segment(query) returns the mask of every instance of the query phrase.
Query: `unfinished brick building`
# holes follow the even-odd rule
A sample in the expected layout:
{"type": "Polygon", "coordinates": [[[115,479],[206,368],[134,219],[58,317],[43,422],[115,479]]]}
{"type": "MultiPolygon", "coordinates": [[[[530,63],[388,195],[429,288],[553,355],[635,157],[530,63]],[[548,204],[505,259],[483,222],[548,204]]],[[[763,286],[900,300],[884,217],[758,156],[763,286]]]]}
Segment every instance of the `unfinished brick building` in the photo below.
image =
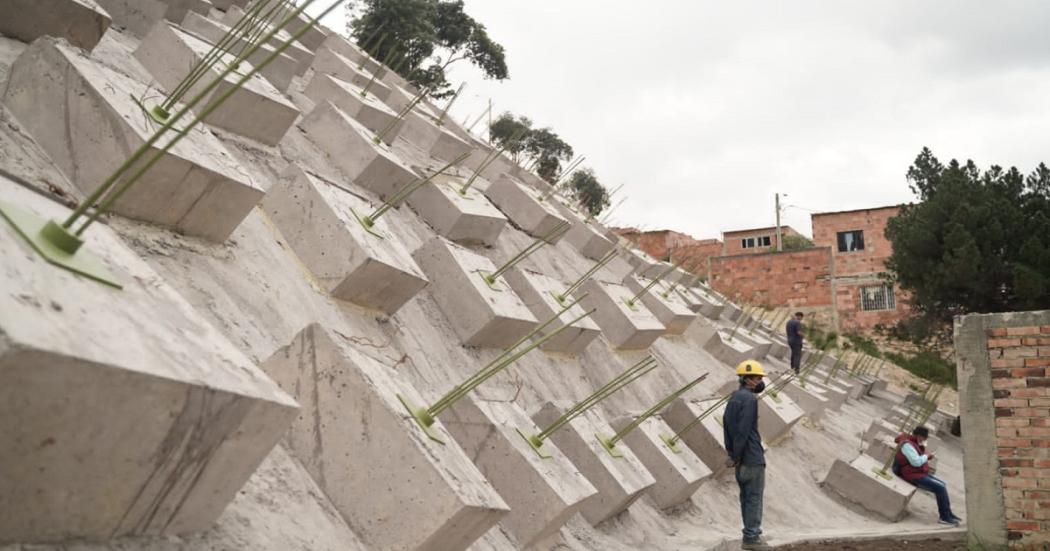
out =
{"type": "Polygon", "coordinates": [[[903,318],[908,310],[907,303],[900,291],[882,278],[886,262],[892,251],[891,244],[884,235],[886,224],[899,210],[898,206],[820,213],[811,215],[814,244],[819,247],[829,247],[831,251],[831,301],[839,330],[864,333],[873,330],[877,325],[890,326],[903,318]]]}
{"type": "MultiPolygon", "coordinates": [[[[723,233],[722,255],[728,255],[765,252],[776,250],[778,241],[776,226],[729,231],[723,233]]],[[[781,236],[800,236],[801,234],[789,226],[785,225],[780,228],[781,236]]]]}

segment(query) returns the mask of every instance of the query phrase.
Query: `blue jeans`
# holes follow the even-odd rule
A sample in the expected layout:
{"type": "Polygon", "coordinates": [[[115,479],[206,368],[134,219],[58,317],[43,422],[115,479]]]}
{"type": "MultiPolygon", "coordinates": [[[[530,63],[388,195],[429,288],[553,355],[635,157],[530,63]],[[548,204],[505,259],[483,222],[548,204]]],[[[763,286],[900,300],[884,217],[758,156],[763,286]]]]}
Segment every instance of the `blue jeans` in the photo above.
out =
{"type": "Polygon", "coordinates": [[[914,480],[913,483],[916,487],[935,493],[940,519],[951,521],[955,516],[951,509],[950,501],[946,485],[943,481],[931,475],[928,475],[921,478],[914,480]]]}
{"type": "Polygon", "coordinates": [[[788,342],[791,351],[790,362],[791,369],[798,371],[800,367],[803,344],[802,342],[788,342]]]}
{"type": "Polygon", "coordinates": [[[744,527],[743,534],[745,541],[755,541],[763,534],[761,529],[765,472],[765,465],[737,465],[735,474],[740,490],[741,513],[744,527]]]}

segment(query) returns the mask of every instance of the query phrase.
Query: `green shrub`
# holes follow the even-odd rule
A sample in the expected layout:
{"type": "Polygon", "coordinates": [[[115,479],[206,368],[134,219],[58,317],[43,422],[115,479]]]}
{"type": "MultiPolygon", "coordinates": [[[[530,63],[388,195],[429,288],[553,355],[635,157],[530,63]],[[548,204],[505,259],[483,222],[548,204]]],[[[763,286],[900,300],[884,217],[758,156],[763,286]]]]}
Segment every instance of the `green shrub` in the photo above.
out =
{"type": "Polygon", "coordinates": [[[870,339],[861,335],[853,333],[847,333],[845,336],[855,349],[868,355],[880,358],[883,356],[876,343],[870,339]]]}
{"type": "Polygon", "coordinates": [[[887,359],[913,374],[925,380],[940,384],[949,385],[953,388],[957,388],[957,374],[954,364],[944,359],[936,352],[929,350],[924,350],[914,354],[903,354],[892,352],[883,353],[887,359]]]}

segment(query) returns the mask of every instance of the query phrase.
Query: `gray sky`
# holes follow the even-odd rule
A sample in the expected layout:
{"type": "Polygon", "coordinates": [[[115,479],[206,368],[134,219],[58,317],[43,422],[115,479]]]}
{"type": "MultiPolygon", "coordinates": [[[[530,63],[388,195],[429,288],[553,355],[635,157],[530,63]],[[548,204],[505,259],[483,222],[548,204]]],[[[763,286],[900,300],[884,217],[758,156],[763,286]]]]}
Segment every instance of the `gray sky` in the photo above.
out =
{"type": "Polygon", "coordinates": [[[930,1],[730,1],[466,0],[467,12],[483,24],[506,49],[511,78],[503,83],[486,80],[464,63],[453,71],[451,81],[468,81],[465,94],[452,110],[458,120],[477,117],[490,97],[496,109],[530,117],[539,126],[550,126],[571,144],[609,188],[623,183],[627,201],[612,217],[622,224],[683,231],[699,238],[719,237],[722,230],[773,225],[773,193],[787,193],[785,222],[808,235],[810,211],[830,211],[886,205],[911,200],[904,172],[924,145],[941,158],[972,158],[980,165],[1016,165],[1026,174],[1050,155],[1050,1],[956,0],[930,1]]]}

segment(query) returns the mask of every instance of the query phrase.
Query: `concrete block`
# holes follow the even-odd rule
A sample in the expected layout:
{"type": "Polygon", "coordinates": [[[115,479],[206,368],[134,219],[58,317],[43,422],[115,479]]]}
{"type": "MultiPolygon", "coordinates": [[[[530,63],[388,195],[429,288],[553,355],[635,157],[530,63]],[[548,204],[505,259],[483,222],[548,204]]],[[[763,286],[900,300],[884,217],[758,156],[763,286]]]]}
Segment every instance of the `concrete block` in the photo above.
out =
{"type": "Polygon", "coordinates": [[[752,346],[751,355],[753,359],[761,359],[765,358],[772,347],[772,341],[763,337],[757,332],[746,331],[742,328],[737,331],[735,337],[742,342],[752,346]]]}
{"type": "Polygon", "coordinates": [[[602,258],[615,248],[616,243],[610,240],[603,235],[592,226],[582,222],[574,223],[565,237],[566,241],[572,245],[579,253],[587,258],[594,260],[598,260],[602,258]]]}
{"type": "MultiPolygon", "coordinates": [[[[664,293],[668,288],[658,284],[638,298],[656,317],[665,326],[667,334],[681,335],[697,317],[675,293],[669,293],[665,298],[664,293]]],[[[633,296],[644,289],[651,282],[648,280],[641,280],[632,276],[626,276],[624,283],[633,296]]]]}
{"type": "MultiPolygon", "coordinates": [[[[168,8],[167,4],[159,0],[94,0],[111,18],[111,26],[126,28],[129,32],[138,37],[144,36],[156,23],[164,18],[168,8]]],[[[35,3],[34,0],[26,0],[26,2],[35,3]]]]}
{"type": "MultiPolygon", "coordinates": [[[[660,509],[672,508],[687,502],[705,480],[713,473],[691,450],[684,446],[679,446],[677,454],[661,439],[661,435],[673,434],[673,430],[657,415],[645,420],[635,429],[626,435],[623,441],[635,454],[653,476],[656,482],[647,493],[660,509]]],[[[634,416],[623,416],[612,423],[613,429],[620,430],[634,421],[634,416]]]]}
{"type": "Polygon", "coordinates": [[[792,428],[804,415],[803,410],[791,399],[789,394],[781,392],[775,396],[769,395],[759,401],[759,430],[765,445],[774,445],[788,436],[792,428]]]}
{"type": "Polygon", "coordinates": [[[329,102],[322,102],[299,122],[299,126],[310,140],[326,152],[334,165],[352,182],[379,195],[382,200],[417,178],[417,171],[404,163],[396,153],[383,143],[377,144],[373,141],[374,134],[329,102]]]}
{"type": "Polygon", "coordinates": [[[752,351],[754,347],[734,335],[731,339],[728,331],[720,328],[704,346],[704,349],[726,365],[735,368],[739,363],[749,359],[753,359],[752,351]]]}
{"type": "Polygon", "coordinates": [[[808,417],[815,420],[823,418],[827,410],[831,409],[832,403],[818,386],[812,382],[807,382],[805,387],[800,386],[796,380],[784,387],[782,392],[792,399],[804,412],[808,417]]]}
{"type": "MultiPolygon", "coordinates": [[[[295,75],[303,75],[310,68],[315,54],[297,41],[294,41],[282,52],[296,61],[295,75]]],[[[244,10],[237,8],[233,8],[227,12],[222,19],[222,23],[229,27],[235,26],[245,14],[244,10]]],[[[286,29],[282,29],[273,36],[268,43],[273,48],[279,48],[286,42],[292,39],[292,35],[286,29]]],[[[272,27],[266,31],[272,33],[272,27]]]]}
{"type": "MultiPolygon", "coordinates": [[[[552,317],[564,307],[556,297],[567,289],[567,284],[539,273],[520,268],[516,268],[509,271],[505,276],[508,283],[522,299],[536,318],[544,321],[552,317]]],[[[545,351],[579,354],[601,333],[598,325],[589,317],[578,321],[541,346],[545,351]]],[[[579,304],[562,314],[558,321],[551,324],[542,334],[546,334],[557,330],[562,326],[561,319],[571,320],[585,313],[585,309],[579,304]]]]}
{"type": "Polygon", "coordinates": [[[470,152],[472,148],[469,144],[442,126],[435,124],[436,116],[422,111],[418,104],[414,109],[405,116],[401,137],[426,152],[431,156],[437,159],[448,162],[457,158],[461,155],[470,152]]]}
{"type": "Polygon", "coordinates": [[[512,509],[501,521],[502,527],[516,539],[520,548],[530,548],[541,540],[557,532],[580,508],[585,500],[597,494],[597,490],[553,443],[546,444],[552,457],[542,459],[519,433],[519,429],[534,433],[540,431],[525,412],[512,402],[485,401],[469,396],[460,400],[440,416],[446,428],[512,509]]]}
{"type": "MultiPolygon", "coordinates": [[[[285,53],[281,53],[259,71],[267,79],[279,90],[283,92],[288,90],[293,80],[299,73],[299,62],[285,53]]],[[[202,39],[212,44],[220,42],[229,31],[228,27],[219,22],[192,11],[181,20],[181,24],[184,29],[193,33],[202,39]]],[[[259,64],[276,50],[271,46],[264,43],[253,55],[248,58],[248,62],[254,65],[259,64]]],[[[246,43],[242,39],[237,45],[238,49],[246,43]]],[[[109,1],[128,2],[133,0],[111,0],[109,1]]],[[[147,2],[155,0],[141,0],[147,2]]]]}
{"type": "Polygon", "coordinates": [[[92,51],[109,27],[112,17],[93,0],[5,0],[3,10],[5,15],[0,18],[0,34],[28,43],[42,36],[49,36],[65,39],[75,46],[88,51],[92,51]]]}
{"type": "Polygon", "coordinates": [[[883,419],[875,419],[864,432],[861,438],[862,442],[868,442],[883,437],[895,438],[900,433],[899,426],[891,423],[883,419]]]}
{"type": "Polygon", "coordinates": [[[445,443],[431,440],[401,403],[399,396],[421,406],[425,400],[393,371],[357,350],[345,337],[316,323],[304,328],[289,345],[275,352],[262,366],[283,388],[296,394],[302,405],[302,413],[286,434],[286,444],[358,536],[372,549],[436,550],[463,550],[496,524],[507,512],[509,508],[438,419],[431,427],[445,443]]]}
{"type": "MultiPolygon", "coordinates": [[[[322,48],[317,53],[311,65],[315,72],[331,75],[343,81],[351,83],[360,88],[367,87],[372,79],[372,74],[364,69],[360,69],[358,64],[328,49],[322,48]]],[[[389,86],[380,82],[373,82],[369,88],[369,93],[385,103],[393,91],[389,86]]]]}
{"type": "Polygon", "coordinates": [[[531,331],[538,324],[537,320],[517,294],[503,280],[490,287],[481,274],[494,272],[496,268],[488,259],[440,237],[434,237],[412,254],[431,281],[431,295],[445,314],[462,343],[469,346],[500,348],[508,347],[531,331]]]}
{"type": "Polygon", "coordinates": [[[893,437],[880,433],[877,437],[864,443],[864,453],[872,458],[882,466],[897,452],[897,446],[893,437]]]}
{"type": "MultiPolygon", "coordinates": [[[[621,444],[618,448],[623,457],[614,457],[604,448],[597,435],[610,435],[615,431],[591,408],[552,434],[550,439],[588,479],[597,490],[596,494],[586,499],[580,507],[580,513],[594,526],[624,511],[657,482],[629,447],[621,444]]],[[[572,405],[566,403],[547,402],[532,417],[538,426],[547,427],[572,405]]]]}
{"type": "MultiPolygon", "coordinates": [[[[34,42],[13,64],[1,100],[69,179],[86,195],[106,180],[132,152],[148,140],[156,131],[133,99],[149,94],[146,87],[86,57],[81,50],[45,37],[34,42]]],[[[246,176],[244,171],[214,135],[206,130],[191,133],[167,152],[148,174],[115,203],[113,213],[169,227],[184,233],[217,242],[225,240],[261,199],[264,191],[246,176]]]]}
{"type": "Polygon", "coordinates": [[[881,476],[873,471],[883,468],[883,464],[863,453],[851,462],[836,459],[822,484],[825,489],[862,508],[892,522],[897,522],[904,516],[908,503],[915,492],[915,487],[900,479],[887,470],[888,477],[881,476]]]}
{"type": "Polygon", "coordinates": [[[455,242],[467,245],[477,245],[494,246],[507,223],[506,217],[477,189],[471,186],[465,194],[459,192],[464,182],[464,178],[446,173],[433,178],[432,183],[422,187],[408,198],[408,204],[441,235],[455,242]]]}
{"type": "Polygon", "coordinates": [[[591,316],[600,328],[612,347],[619,349],[646,349],[666,332],[666,328],[646,307],[643,303],[636,302],[633,308],[628,306],[627,302],[633,295],[624,285],[600,281],[592,278],[580,287],[577,296],[587,292],[587,297],[581,302],[587,310],[595,309],[595,313],[591,316]]]}
{"type": "Polygon", "coordinates": [[[321,46],[321,49],[326,49],[338,54],[353,63],[359,63],[364,56],[363,52],[352,42],[338,33],[334,32],[330,32],[321,46]]]}
{"type": "Polygon", "coordinates": [[[540,194],[508,175],[502,175],[500,179],[490,185],[484,192],[485,196],[504,213],[513,224],[527,234],[534,237],[540,237],[548,234],[558,226],[567,222],[547,201],[540,201],[540,194]]]}
{"type": "Polygon", "coordinates": [[[771,345],[768,354],[778,359],[787,360],[790,358],[790,349],[787,344],[771,339],[771,345]]]}
{"type": "MultiPolygon", "coordinates": [[[[257,75],[239,89],[221,106],[206,119],[206,123],[271,146],[277,145],[300,114],[298,109],[264,78],[257,75]]],[[[133,55],[146,68],[163,89],[170,91],[175,89],[186,75],[189,69],[210,53],[211,45],[177,28],[165,21],[160,21],[145,37],[133,55]]],[[[220,64],[214,67],[195,85],[190,87],[184,98],[193,98],[226,69],[220,64]]],[[[228,75],[207,97],[202,105],[227,92],[240,80],[241,75],[228,75]]],[[[226,56],[225,60],[232,62],[233,56],[226,56]]]]}
{"type": "Polygon", "coordinates": [[[722,315],[725,308],[725,304],[719,301],[699,288],[691,288],[682,291],[681,295],[686,297],[691,309],[698,312],[706,318],[713,320],[718,320],[722,315]]]}
{"type": "Polygon", "coordinates": [[[388,145],[392,144],[402,128],[403,121],[397,120],[397,114],[372,94],[362,95],[363,89],[351,83],[323,72],[315,72],[303,93],[317,105],[328,101],[369,130],[374,136],[394,125],[384,134],[383,141],[388,145]]]}
{"type": "MultiPolygon", "coordinates": [[[[322,25],[319,24],[312,27],[299,37],[298,43],[304,46],[311,51],[317,51],[332,35],[346,41],[335,32],[331,32],[322,25]]],[[[300,14],[286,25],[285,29],[294,35],[296,33],[309,24],[310,18],[305,14],[300,14]]],[[[231,4],[230,0],[220,0],[224,3],[231,4]]],[[[216,4],[216,0],[211,1],[216,4]]]]}
{"type": "MultiPolygon", "coordinates": [[[[724,413],[725,408],[723,404],[698,424],[682,434],[677,444],[689,448],[712,472],[712,476],[716,477],[726,470],[725,463],[728,456],[724,446],[723,429],[719,421],[724,413]]],[[[663,418],[672,431],[666,435],[669,437],[681,430],[716,403],[717,399],[697,401],[684,398],[679,398],[672,403],[663,415],[663,418]]]]}
{"type": "Polygon", "coordinates": [[[365,228],[354,215],[365,216],[376,208],[369,202],[334,184],[291,165],[271,189],[262,203],[262,207],[302,262],[311,272],[317,282],[336,298],[392,314],[424,288],[429,282],[396,235],[380,218],[371,230],[365,228]]]}
{"type": "MultiPolygon", "coordinates": [[[[0,442],[0,543],[58,542],[73,539],[106,540],[122,536],[179,534],[208,530],[276,443],[296,415],[298,405],[192,307],[107,226],[98,223],[86,232],[82,251],[93,253],[125,285],[121,291],[53,266],[37,255],[7,221],[0,218],[0,289],[0,335],[0,442]]],[[[64,220],[70,211],[0,175],[0,198],[46,219],[64,220]]]]}

